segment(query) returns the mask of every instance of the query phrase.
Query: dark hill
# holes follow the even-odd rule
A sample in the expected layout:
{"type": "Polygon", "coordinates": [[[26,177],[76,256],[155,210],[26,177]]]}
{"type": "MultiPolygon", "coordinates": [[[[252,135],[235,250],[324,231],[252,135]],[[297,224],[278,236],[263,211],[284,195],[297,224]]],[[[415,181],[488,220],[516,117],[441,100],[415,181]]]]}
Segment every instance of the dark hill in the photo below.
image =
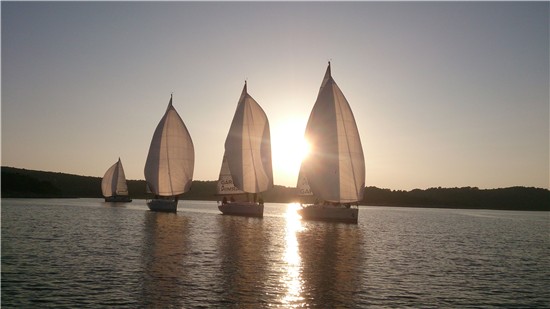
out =
{"type": "MultiPolygon", "coordinates": [[[[417,189],[409,191],[384,189],[373,187],[366,187],[364,200],[361,205],[386,206],[401,206],[476,209],[525,210],[533,210],[550,211],[550,191],[546,189],[527,187],[515,187],[495,189],[479,189],[475,187],[451,188],[431,188],[424,190],[417,189]]],[[[8,167],[1,167],[2,197],[41,197],[45,198],[66,197],[101,198],[101,178],[60,173],[30,170],[8,167]]],[[[183,195],[181,199],[204,200],[217,200],[216,191],[216,181],[193,181],[190,191],[183,195]]],[[[268,202],[277,202],[284,203],[297,201],[296,189],[277,185],[263,194],[264,200],[268,202]]],[[[145,180],[127,180],[130,198],[139,199],[144,199],[148,197],[145,191],[145,180]]]]}
{"type": "MultiPolygon", "coordinates": [[[[102,198],[101,185],[101,178],[53,172],[31,170],[9,167],[1,167],[2,187],[2,197],[7,197],[22,198],[26,197],[35,198],[56,198],[70,197],[93,198],[102,198]]],[[[216,181],[193,181],[190,191],[182,195],[182,199],[199,200],[217,200],[216,191],[216,181]]],[[[264,200],[268,202],[287,202],[293,198],[295,189],[281,186],[276,186],[264,194],[264,200]]],[[[144,199],[152,196],[146,193],[146,185],[144,180],[127,180],[128,190],[131,198],[138,199],[144,199]]]]}
{"type": "Polygon", "coordinates": [[[431,188],[424,190],[416,189],[409,191],[382,189],[375,187],[367,187],[365,193],[365,204],[370,205],[403,206],[445,208],[478,209],[524,210],[550,211],[550,191],[546,189],[527,187],[514,187],[494,189],[479,189],[475,187],[449,188],[431,188]]]}

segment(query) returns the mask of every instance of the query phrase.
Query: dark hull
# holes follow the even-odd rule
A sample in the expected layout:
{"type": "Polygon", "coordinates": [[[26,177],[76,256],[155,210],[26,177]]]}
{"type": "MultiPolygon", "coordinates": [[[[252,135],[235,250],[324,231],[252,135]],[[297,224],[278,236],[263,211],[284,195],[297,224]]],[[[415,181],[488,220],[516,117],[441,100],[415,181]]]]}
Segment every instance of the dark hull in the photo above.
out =
{"type": "Polygon", "coordinates": [[[146,202],[148,207],[151,211],[162,212],[177,212],[177,205],[178,201],[176,200],[162,199],[154,199],[146,202]]]}
{"type": "Polygon", "coordinates": [[[340,222],[356,224],[358,223],[358,208],[350,208],[337,206],[321,205],[312,205],[310,206],[306,206],[299,210],[298,209],[298,214],[305,220],[323,221],[330,222],[340,222]]]}
{"type": "Polygon", "coordinates": [[[105,202],[132,202],[132,198],[131,200],[128,196],[112,196],[110,197],[105,197],[105,202]]]}
{"type": "Polygon", "coordinates": [[[263,217],[264,206],[257,203],[245,202],[233,202],[231,203],[223,204],[218,206],[219,210],[225,215],[247,216],[248,217],[263,217]]]}

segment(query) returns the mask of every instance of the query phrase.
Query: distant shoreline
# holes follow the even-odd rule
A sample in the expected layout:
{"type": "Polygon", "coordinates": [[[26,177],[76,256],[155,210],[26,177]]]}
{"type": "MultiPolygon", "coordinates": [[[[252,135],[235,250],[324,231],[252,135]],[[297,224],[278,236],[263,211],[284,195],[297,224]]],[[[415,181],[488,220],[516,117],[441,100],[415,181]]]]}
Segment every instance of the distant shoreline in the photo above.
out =
{"type": "MultiPolygon", "coordinates": [[[[550,211],[550,190],[530,187],[514,187],[494,189],[480,189],[475,187],[414,189],[410,191],[383,189],[371,186],[365,188],[364,199],[358,204],[366,206],[432,208],[453,209],[468,209],[546,211],[550,211]]],[[[2,198],[46,198],[50,199],[63,198],[103,198],[101,191],[101,178],[60,173],[31,170],[9,167],[2,167],[2,198]]],[[[219,198],[216,194],[216,181],[193,181],[190,191],[181,196],[181,200],[215,201],[219,198]]],[[[262,195],[266,202],[281,203],[299,202],[296,188],[276,185],[262,195]]],[[[145,192],[145,180],[127,180],[128,190],[132,199],[146,199],[150,196],[145,192]]]]}
{"type": "MultiPolygon", "coordinates": [[[[546,211],[550,211],[549,209],[507,209],[485,208],[475,208],[455,207],[440,205],[415,205],[385,204],[360,204],[359,207],[383,207],[400,208],[441,209],[471,210],[484,210],[507,211],[533,211],[537,212],[546,211]]],[[[50,199],[103,199],[103,197],[35,197],[6,197],[2,196],[0,200],[9,199],[50,199]]],[[[205,201],[216,202],[216,200],[210,200],[188,199],[181,199],[181,201],[205,201]]],[[[270,203],[286,204],[292,202],[267,202],[270,203]]],[[[146,201],[146,198],[135,198],[132,200],[142,200],[146,201]]]]}

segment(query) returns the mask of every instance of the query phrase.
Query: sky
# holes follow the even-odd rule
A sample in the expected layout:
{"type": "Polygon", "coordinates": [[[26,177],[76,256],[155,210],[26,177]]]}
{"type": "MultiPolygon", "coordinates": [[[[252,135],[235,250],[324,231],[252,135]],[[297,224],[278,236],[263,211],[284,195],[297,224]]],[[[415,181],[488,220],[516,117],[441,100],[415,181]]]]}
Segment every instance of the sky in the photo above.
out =
{"type": "Polygon", "coordinates": [[[251,96],[262,106],[270,121],[275,185],[295,187],[304,130],[329,60],[333,77],[348,100],[357,121],[366,161],[366,185],[397,190],[425,189],[432,187],[464,187],[495,188],[522,186],[549,188],[549,71],[549,2],[115,2],[1,2],[1,111],[2,165],[99,177],[121,157],[127,179],[144,179],[143,170],[152,136],[173,92],[173,103],[188,128],[195,146],[195,180],[217,180],[224,150],[224,143],[245,79],[251,96]]]}

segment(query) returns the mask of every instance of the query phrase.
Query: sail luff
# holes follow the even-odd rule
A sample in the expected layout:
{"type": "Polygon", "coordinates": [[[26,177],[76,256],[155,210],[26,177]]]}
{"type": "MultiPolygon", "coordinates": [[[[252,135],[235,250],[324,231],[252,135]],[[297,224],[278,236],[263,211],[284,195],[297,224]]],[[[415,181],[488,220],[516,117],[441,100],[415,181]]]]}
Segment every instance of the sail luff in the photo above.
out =
{"type": "Polygon", "coordinates": [[[225,143],[225,156],[227,161],[227,165],[232,177],[234,185],[241,190],[243,181],[242,178],[243,169],[242,148],[242,138],[243,122],[244,113],[242,112],[246,95],[246,82],[235,112],[225,143]]]}

